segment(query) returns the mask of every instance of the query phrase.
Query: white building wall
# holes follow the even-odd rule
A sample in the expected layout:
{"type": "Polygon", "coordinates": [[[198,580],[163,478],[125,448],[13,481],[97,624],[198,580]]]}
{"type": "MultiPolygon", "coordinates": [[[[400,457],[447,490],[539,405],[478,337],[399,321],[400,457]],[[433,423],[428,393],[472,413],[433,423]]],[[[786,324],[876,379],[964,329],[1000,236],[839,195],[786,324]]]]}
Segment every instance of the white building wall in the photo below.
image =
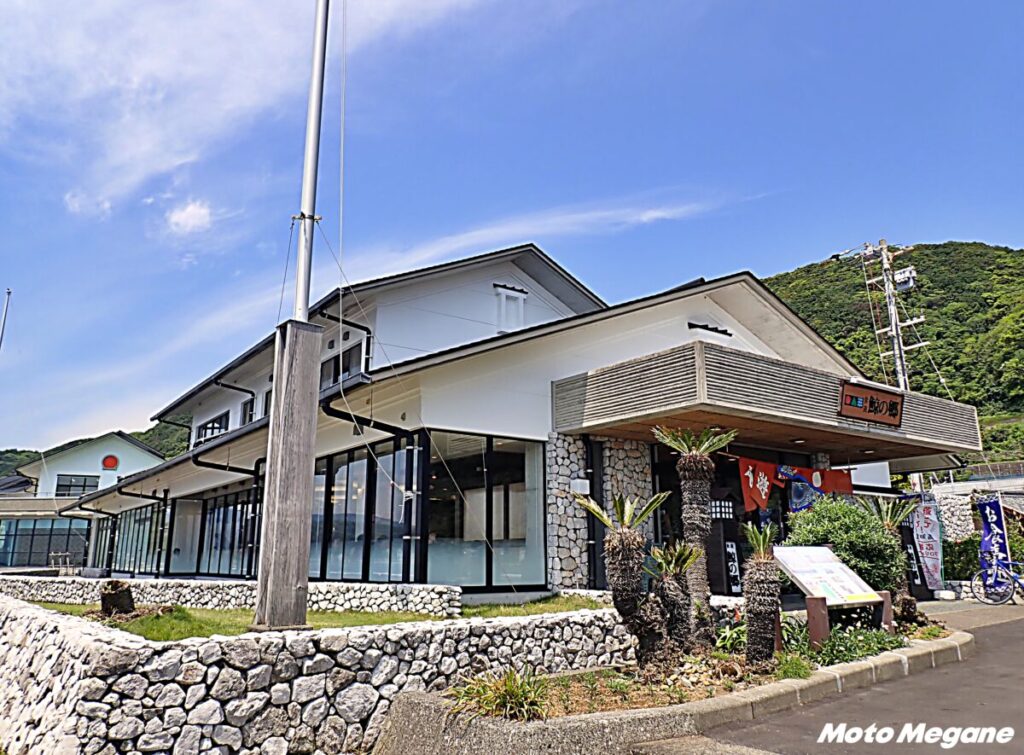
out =
{"type": "Polygon", "coordinates": [[[777,355],[710,300],[703,298],[667,303],[618,317],[613,328],[598,322],[453,363],[424,373],[420,378],[424,419],[429,426],[471,432],[490,433],[545,441],[551,429],[551,383],[556,380],[632,358],[666,349],[699,339],[773,357],[777,355]],[[689,322],[698,322],[724,328],[733,333],[732,337],[687,327],[689,322]]]}
{"type": "Polygon", "coordinates": [[[104,439],[88,442],[55,456],[52,463],[47,462],[42,467],[38,477],[37,496],[52,496],[56,493],[57,475],[87,475],[100,477],[99,488],[104,488],[116,483],[119,478],[144,470],[160,462],[159,458],[116,436],[110,436],[104,439]],[[102,459],[109,454],[114,454],[120,461],[118,470],[102,470],[102,459]]]}
{"type": "Polygon", "coordinates": [[[533,279],[511,263],[503,262],[493,265],[415,282],[408,285],[382,291],[375,299],[376,312],[375,345],[372,364],[376,367],[392,362],[399,362],[451,347],[495,336],[499,333],[497,283],[526,291],[524,328],[575,314],[533,279]]]}

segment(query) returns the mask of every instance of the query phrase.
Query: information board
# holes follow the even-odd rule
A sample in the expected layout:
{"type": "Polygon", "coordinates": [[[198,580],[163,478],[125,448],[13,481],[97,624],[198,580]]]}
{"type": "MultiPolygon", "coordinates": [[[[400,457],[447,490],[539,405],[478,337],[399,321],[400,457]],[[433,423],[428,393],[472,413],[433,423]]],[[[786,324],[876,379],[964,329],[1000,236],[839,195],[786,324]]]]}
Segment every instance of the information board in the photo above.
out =
{"type": "Polygon", "coordinates": [[[778,565],[807,596],[824,597],[828,606],[849,606],[881,601],[881,597],[828,548],[821,546],[775,546],[773,550],[778,565]]]}

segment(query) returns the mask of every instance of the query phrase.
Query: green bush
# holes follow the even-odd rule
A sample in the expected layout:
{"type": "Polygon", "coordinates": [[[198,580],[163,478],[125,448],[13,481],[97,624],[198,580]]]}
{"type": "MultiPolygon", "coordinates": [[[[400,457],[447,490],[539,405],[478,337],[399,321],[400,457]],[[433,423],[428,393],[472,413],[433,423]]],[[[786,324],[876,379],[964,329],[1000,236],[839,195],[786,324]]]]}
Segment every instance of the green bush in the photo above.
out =
{"type": "Polygon", "coordinates": [[[888,534],[880,521],[862,509],[834,496],[827,496],[816,502],[811,509],[791,515],[791,532],[784,544],[788,546],[817,546],[831,544],[836,555],[874,589],[896,592],[905,573],[906,560],[899,542],[888,534]]]}
{"type": "Polygon", "coordinates": [[[810,677],[813,671],[811,663],[806,659],[797,654],[786,654],[778,656],[778,663],[775,675],[776,679],[806,679],[810,677]]]}
{"type": "MultiPolygon", "coordinates": [[[[968,580],[980,569],[979,552],[981,537],[980,533],[976,532],[960,543],[943,542],[943,559],[944,575],[946,580],[968,580]]],[[[1024,533],[1020,524],[1012,520],[1007,520],[1006,524],[1007,528],[1011,558],[1019,560],[1024,557],[1024,533]]]]}
{"type": "Polygon", "coordinates": [[[475,715],[489,715],[524,721],[544,718],[548,693],[547,682],[528,670],[521,673],[514,669],[509,669],[503,674],[486,674],[468,680],[450,690],[450,695],[455,699],[454,712],[471,712],[475,715]]]}
{"type": "Polygon", "coordinates": [[[903,647],[907,644],[902,636],[889,634],[883,630],[846,627],[833,629],[826,641],[818,651],[813,654],[813,659],[822,666],[854,661],[858,659],[903,647]]]}

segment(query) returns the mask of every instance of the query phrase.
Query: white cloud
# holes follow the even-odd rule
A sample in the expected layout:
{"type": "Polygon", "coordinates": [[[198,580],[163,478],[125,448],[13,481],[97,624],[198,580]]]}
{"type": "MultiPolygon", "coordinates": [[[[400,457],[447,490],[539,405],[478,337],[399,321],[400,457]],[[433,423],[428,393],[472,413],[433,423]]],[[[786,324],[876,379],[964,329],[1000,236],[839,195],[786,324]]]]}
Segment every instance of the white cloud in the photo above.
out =
{"type": "Polygon", "coordinates": [[[653,201],[631,200],[617,203],[561,206],[538,212],[521,214],[499,219],[462,231],[403,248],[390,247],[374,250],[372,254],[354,252],[346,263],[346,274],[364,276],[396,272],[435,261],[468,253],[476,253],[518,243],[563,237],[616,233],[632,227],[660,222],[687,219],[713,211],[720,205],[711,202],[653,201]]]}
{"type": "Polygon", "coordinates": [[[201,200],[191,200],[168,211],[165,216],[168,230],[174,235],[187,235],[208,230],[212,224],[212,216],[209,204],[201,200]]]}
{"type": "MultiPolygon", "coordinates": [[[[196,0],[170,3],[111,0],[67,3],[60,0],[5,0],[0,7],[0,149],[21,153],[36,133],[56,134],[37,150],[74,167],[65,204],[70,212],[102,214],[151,179],[203,158],[260,114],[306,97],[314,2],[307,0],[196,0]]],[[[478,0],[352,0],[348,13],[348,41],[352,52],[386,36],[411,34],[452,14],[478,4],[478,0]]],[[[335,41],[340,30],[340,3],[335,3],[332,25],[335,41]]]]}

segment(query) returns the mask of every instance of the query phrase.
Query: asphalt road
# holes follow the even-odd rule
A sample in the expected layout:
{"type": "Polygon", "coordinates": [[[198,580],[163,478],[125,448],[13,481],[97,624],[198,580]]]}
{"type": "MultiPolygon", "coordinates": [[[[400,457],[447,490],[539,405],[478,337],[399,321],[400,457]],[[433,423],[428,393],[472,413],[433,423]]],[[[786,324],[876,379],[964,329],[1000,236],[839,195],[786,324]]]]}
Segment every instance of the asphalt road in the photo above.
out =
{"type": "Polygon", "coordinates": [[[711,730],[703,737],[672,747],[669,742],[661,743],[658,753],[733,753],[757,751],[787,755],[860,755],[864,753],[932,754],[945,753],[1024,753],[1024,606],[985,607],[977,604],[956,602],[928,605],[927,612],[953,629],[971,631],[976,637],[976,653],[967,660],[808,705],[763,720],[711,730]],[[826,723],[843,723],[849,726],[894,726],[898,732],[905,723],[925,723],[930,727],[977,726],[1013,727],[1017,733],[1010,744],[961,744],[949,750],[938,744],[860,744],[816,743],[826,723]]]}

